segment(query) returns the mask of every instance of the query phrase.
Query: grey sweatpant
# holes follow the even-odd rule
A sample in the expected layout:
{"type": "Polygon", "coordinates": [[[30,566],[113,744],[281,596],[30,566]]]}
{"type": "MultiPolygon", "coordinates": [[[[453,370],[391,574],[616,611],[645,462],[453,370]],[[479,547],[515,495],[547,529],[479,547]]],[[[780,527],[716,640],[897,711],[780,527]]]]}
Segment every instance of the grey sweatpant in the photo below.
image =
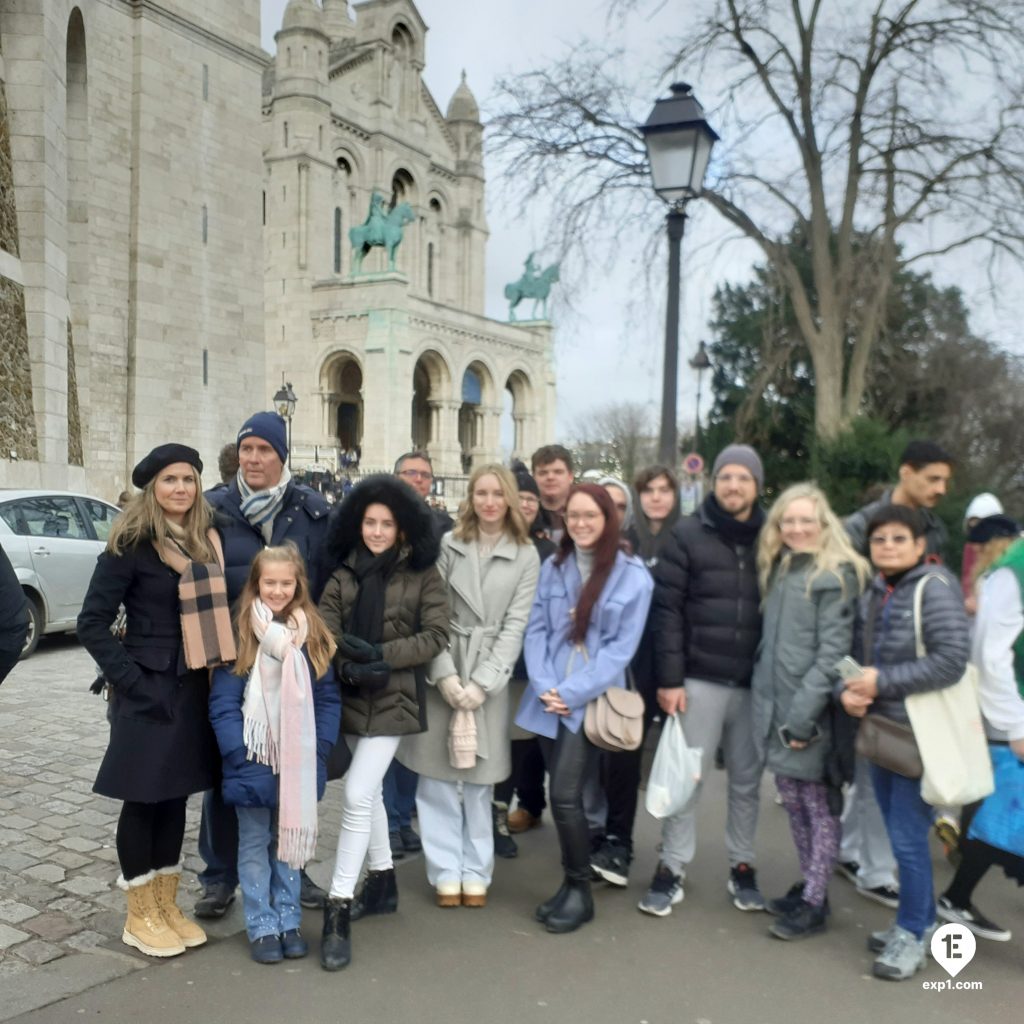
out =
{"type": "MultiPolygon", "coordinates": [[[[754,744],[751,693],[750,689],[730,687],[689,678],[685,684],[687,703],[683,721],[684,732],[688,745],[702,748],[702,781],[713,771],[714,754],[720,745],[723,749],[728,779],[728,805],[726,831],[726,847],[731,868],[743,863],[754,865],[754,837],[757,823],[762,763],[754,744]]],[[[694,858],[696,845],[696,811],[704,781],[686,811],[662,821],[662,860],[676,875],[694,858]]]]}

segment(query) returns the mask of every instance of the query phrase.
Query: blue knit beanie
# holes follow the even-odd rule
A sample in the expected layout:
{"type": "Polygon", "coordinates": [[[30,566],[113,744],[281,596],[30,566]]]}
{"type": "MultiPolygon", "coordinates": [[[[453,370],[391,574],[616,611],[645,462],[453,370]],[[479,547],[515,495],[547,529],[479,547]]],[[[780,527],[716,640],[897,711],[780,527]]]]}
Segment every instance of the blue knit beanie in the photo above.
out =
{"type": "Polygon", "coordinates": [[[238,432],[236,446],[239,447],[245,438],[253,436],[262,439],[272,446],[283,463],[287,462],[288,453],[287,434],[286,424],[283,418],[274,411],[255,413],[246,421],[238,432]]]}

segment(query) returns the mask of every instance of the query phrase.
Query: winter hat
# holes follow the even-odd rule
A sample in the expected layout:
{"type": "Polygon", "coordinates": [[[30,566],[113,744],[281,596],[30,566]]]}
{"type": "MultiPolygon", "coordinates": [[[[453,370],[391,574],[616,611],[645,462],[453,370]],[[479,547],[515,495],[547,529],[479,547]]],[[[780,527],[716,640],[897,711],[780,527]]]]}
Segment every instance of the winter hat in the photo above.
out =
{"type": "Polygon", "coordinates": [[[756,451],[748,445],[742,444],[732,444],[723,449],[714,461],[712,473],[712,478],[716,478],[723,467],[729,465],[739,465],[748,470],[754,478],[759,493],[763,491],[764,483],[764,475],[762,462],[756,451]]]}
{"type": "Polygon", "coordinates": [[[287,431],[284,419],[274,411],[255,413],[244,423],[237,435],[236,447],[240,447],[243,440],[247,437],[253,436],[262,439],[272,446],[283,463],[287,462],[288,452],[287,431]]]}
{"type": "Polygon", "coordinates": [[[517,490],[521,492],[527,492],[539,498],[539,488],[534,478],[524,467],[515,471],[515,477],[517,485],[517,490]]]}
{"type": "Polygon", "coordinates": [[[998,498],[991,493],[983,492],[972,499],[968,505],[964,515],[965,524],[971,519],[983,519],[1001,514],[1005,511],[998,498]]]}
{"type": "Polygon", "coordinates": [[[981,519],[968,533],[967,538],[968,542],[982,544],[997,538],[1010,538],[1017,537],[1021,532],[1021,525],[1010,517],[1002,514],[996,514],[981,519]]]}
{"type": "Polygon", "coordinates": [[[163,468],[176,463],[185,463],[191,465],[201,474],[203,467],[199,454],[194,448],[176,443],[169,443],[153,448],[134,468],[132,474],[132,483],[139,488],[144,488],[163,468]]]}
{"type": "Polygon", "coordinates": [[[626,499],[626,511],[622,527],[623,532],[632,526],[634,513],[633,502],[633,497],[631,488],[621,480],[609,475],[603,476],[596,482],[603,487],[613,486],[622,491],[626,499]]]}

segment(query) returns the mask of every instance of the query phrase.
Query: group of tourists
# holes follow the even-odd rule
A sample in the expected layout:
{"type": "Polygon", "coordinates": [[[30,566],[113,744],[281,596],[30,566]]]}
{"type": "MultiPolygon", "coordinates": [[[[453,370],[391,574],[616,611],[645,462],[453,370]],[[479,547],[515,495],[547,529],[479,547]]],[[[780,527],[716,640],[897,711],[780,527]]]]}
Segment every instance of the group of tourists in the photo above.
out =
{"type": "MultiPolygon", "coordinates": [[[[702,779],[720,758],[727,776],[727,891],[738,910],[772,913],[771,935],[788,941],[815,935],[828,927],[828,880],[837,869],[897,913],[891,927],[870,937],[876,976],[902,980],[920,969],[937,915],[995,940],[1010,937],[972,905],[973,888],[993,863],[1024,885],[1024,850],[978,830],[979,806],[942,810],[942,830],[960,865],[948,890],[935,901],[928,838],[936,817],[916,781],[853,753],[853,735],[866,715],[906,724],[908,696],[956,684],[972,658],[981,675],[980,698],[995,761],[1024,762],[1024,540],[993,496],[983,496],[967,523],[972,575],[965,589],[939,561],[945,538],[933,509],[944,493],[954,460],[931,442],[913,442],[902,457],[897,486],[842,523],[813,484],[789,487],[765,511],[762,461],[748,445],[731,444],[713,461],[712,489],[694,515],[680,516],[678,480],[669,466],[645,467],[630,486],[618,479],[575,482],[571,453],[557,444],[538,449],[529,467],[478,466],[455,520],[429,504],[433,467],[423,451],[401,455],[393,473],[364,477],[335,508],[289,475],[285,422],[274,413],[256,413],[238,431],[236,475],[203,495],[199,453],[178,442],[159,446],[134,467],[131,495],[98,562],[77,628],[112,691],[111,737],[94,790],[123,801],[116,846],[128,908],[122,940],[147,954],[170,957],[207,941],[204,931],[177,907],[186,798],[203,791],[199,919],[224,915],[239,884],[252,959],[264,965],[307,955],[301,906],[323,906],[320,965],[333,972],[352,961],[352,921],[398,909],[395,858],[420,847],[438,907],[485,908],[498,857],[516,856],[518,836],[539,824],[548,803],[560,844],[562,879],[534,916],[551,933],[571,932],[594,918],[594,884],[628,885],[643,747],[612,752],[598,748],[585,721],[587,709],[611,688],[631,686],[643,696],[645,733],[677,715],[687,744],[702,751],[702,779]],[[789,819],[800,877],[786,894],[766,901],[757,883],[755,845],[761,777],[767,766],[789,819]],[[345,778],[333,876],[325,892],[304,873],[318,843],[318,804],[329,778],[345,778]]],[[[658,865],[638,909],[663,918],[683,899],[686,871],[697,846],[698,782],[693,798],[662,822],[658,865]]]]}

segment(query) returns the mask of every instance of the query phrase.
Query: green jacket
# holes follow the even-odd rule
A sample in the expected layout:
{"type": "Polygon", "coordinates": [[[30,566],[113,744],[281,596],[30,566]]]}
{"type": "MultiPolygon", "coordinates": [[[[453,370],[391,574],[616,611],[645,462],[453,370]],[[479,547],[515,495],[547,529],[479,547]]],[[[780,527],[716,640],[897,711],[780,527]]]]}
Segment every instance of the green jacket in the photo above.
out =
{"type": "Polygon", "coordinates": [[[826,757],[831,743],[828,708],[837,674],[833,666],[851,651],[855,605],[859,590],[853,568],[844,568],[842,579],[832,572],[822,572],[812,579],[813,560],[810,554],[793,555],[785,572],[780,562],[773,571],[763,605],[763,629],[752,678],[753,711],[755,740],[768,769],[779,774],[808,781],[823,781],[826,757]],[[820,738],[801,751],[784,747],[778,729],[784,725],[795,739],[809,739],[820,729],[820,738]]]}
{"type": "MultiPolygon", "coordinates": [[[[1009,568],[1014,574],[1021,590],[1022,600],[1024,602],[1024,539],[1017,539],[1008,549],[1001,558],[992,565],[990,572],[1000,568],[1009,568]]],[[[1019,693],[1024,697],[1024,631],[1018,637],[1014,645],[1014,670],[1019,693]]]]}

